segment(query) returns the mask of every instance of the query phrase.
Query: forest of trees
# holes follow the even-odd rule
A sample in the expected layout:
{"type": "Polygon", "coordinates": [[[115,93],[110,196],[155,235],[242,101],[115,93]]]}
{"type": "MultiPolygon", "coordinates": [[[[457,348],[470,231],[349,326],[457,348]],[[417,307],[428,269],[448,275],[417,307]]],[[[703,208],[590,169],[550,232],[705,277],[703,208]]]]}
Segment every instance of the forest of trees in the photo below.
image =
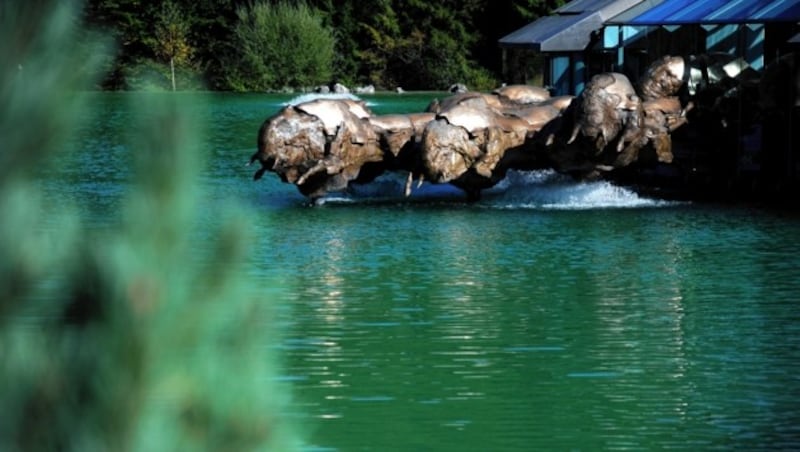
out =
{"type": "Polygon", "coordinates": [[[201,89],[251,91],[298,89],[339,82],[349,86],[371,84],[380,89],[444,89],[453,83],[464,83],[475,89],[490,88],[503,79],[501,52],[497,43],[499,38],[552,11],[565,2],[561,0],[399,0],[308,0],[304,2],[283,0],[168,0],[162,3],[138,0],[88,0],[83,10],[85,28],[111,37],[113,42],[103,59],[100,89],[201,89]]]}

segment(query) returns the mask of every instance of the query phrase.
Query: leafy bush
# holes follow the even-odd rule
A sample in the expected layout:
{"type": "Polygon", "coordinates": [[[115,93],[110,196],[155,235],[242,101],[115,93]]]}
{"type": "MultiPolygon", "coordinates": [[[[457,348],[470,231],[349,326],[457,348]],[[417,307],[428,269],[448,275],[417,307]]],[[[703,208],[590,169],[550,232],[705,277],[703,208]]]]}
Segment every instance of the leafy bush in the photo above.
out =
{"type": "Polygon", "coordinates": [[[468,70],[465,80],[467,81],[465,83],[471,91],[490,91],[498,87],[498,81],[486,68],[475,66],[468,70]]]}
{"type": "Polygon", "coordinates": [[[258,2],[248,7],[240,7],[237,11],[239,21],[234,32],[235,59],[228,62],[228,82],[233,89],[243,91],[260,91],[290,87],[296,88],[309,87],[330,81],[334,56],[334,40],[332,30],[324,26],[320,15],[303,3],[293,4],[282,2],[272,5],[266,2],[258,2]]]}

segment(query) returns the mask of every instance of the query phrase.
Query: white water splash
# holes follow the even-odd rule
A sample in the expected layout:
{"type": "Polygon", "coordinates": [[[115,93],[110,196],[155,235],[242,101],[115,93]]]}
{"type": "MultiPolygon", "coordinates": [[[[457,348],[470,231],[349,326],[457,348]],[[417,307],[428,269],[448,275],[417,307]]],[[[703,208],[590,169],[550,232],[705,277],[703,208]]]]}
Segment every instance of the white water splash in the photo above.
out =
{"type": "Polygon", "coordinates": [[[284,106],[295,106],[304,103],[319,99],[351,100],[357,101],[361,101],[362,99],[350,93],[307,93],[295,97],[283,103],[284,106]]]}
{"type": "MultiPolygon", "coordinates": [[[[482,200],[475,205],[482,207],[501,209],[580,210],[611,208],[628,208],[663,207],[675,205],[676,202],[643,197],[629,189],[617,186],[605,181],[589,182],[579,182],[551,170],[540,170],[536,171],[510,171],[505,179],[494,187],[483,192],[482,200]]],[[[449,202],[462,203],[466,202],[466,196],[464,192],[448,184],[424,184],[419,188],[414,187],[410,198],[404,198],[405,175],[398,173],[386,173],[367,185],[352,185],[347,194],[331,194],[318,200],[317,204],[352,204],[382,202],[449,202]]]]}
{"type": "Polygon", "coordinates": [[[358,200],[343,194],[330,194],[323,197],[314,200],[313,205],[318,206],[322,206],[328,204],[336,205],[345,204],[353,204],[358,202],[358,200]]]}
{"type": "Polygon", "coordinates": [[[551,170],[541,170],[537,171],[510,171],[507,176],[501,183],[485,192],[486,204],[492,207],[515,209],[520,208],[577,210],[588,209],[657,207],[674,205],[674,202],[643,197],[629,189],[614,185],[608,181],[579,182],[551,170]]]}

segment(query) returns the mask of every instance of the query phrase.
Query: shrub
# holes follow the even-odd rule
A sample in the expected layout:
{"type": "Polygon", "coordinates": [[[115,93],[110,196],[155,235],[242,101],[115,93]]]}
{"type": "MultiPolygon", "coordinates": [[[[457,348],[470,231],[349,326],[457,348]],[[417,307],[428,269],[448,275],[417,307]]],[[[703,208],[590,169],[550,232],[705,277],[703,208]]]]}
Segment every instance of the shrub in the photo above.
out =
{"type": "Polygon", "coordinates": [[[303,3],[293,5],[282,2],[274,5],[264,2],[259,2],[247,7],[240,7],[237,12],[239,22],[234,29],[234,42],[236,59],[228,63],[228,83],[234,90],[261,91],[287,87],[309,87],[330,81],[334,56],[334,39],[332,30],[323,25],[321,15],[303,3]]]}

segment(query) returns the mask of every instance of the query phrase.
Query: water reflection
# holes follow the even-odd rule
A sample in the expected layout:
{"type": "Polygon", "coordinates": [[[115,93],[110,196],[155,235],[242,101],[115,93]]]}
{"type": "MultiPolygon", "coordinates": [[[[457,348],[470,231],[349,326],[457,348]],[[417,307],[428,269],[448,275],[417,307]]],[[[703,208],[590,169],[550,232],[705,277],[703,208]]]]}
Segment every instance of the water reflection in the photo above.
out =
{"type": "MultiPolygon", "coordinates": [[[[463,210],[415,212],[410,223],[408,210],[387,208],[369,214],[382,216],[382,230],[345,208],[323,211],[327,227],[309,246],[321,252],[312,268],[319,274],[297,274],[297,286],[305,288],[294,309],[297,336],[318,338],[312,349],[292,349],[292,373],[309,376],[295,385],[311,416],[319,420],[321,444],[384,449],[432,448],[412,438],[433,438],[440,450],[452,450],[448,445],[473,444],[484,451],[535,444],[542,448],[570,445],[583,448],[707,447],[728,444],[759,445],[764,438],[790,441],[788,419],[800,419],[797,409],[789,406],[781,386],[799,387],[790,375],[798,369],[786,357],[800,358],[797,351],[774,351],[779,334],[766,323],[768,317],[789,332],[789,342],[797,346],[798,328],[786,329],[792,317],[783,303],[770,301],[769,275],[753,276],[752,267],[762,262],[758,254],[737,253],[763,246],[767,238],[748,222],[734,223],[714,235],[737,245],[732,247],[708,245],[703,222],[676,220],[684,211],[662,212],[664,221],[643,221],[642,213],[568,212],[521,220],[519,212],[485,215],[463,210]],[[351,438],[366,427],[380,432],[360,441],[351,438]]],[[[795,285],[783,280],[776,290],[795,285]]],[[[788,249],[782,259],[796,259],[788,249]]]]}

